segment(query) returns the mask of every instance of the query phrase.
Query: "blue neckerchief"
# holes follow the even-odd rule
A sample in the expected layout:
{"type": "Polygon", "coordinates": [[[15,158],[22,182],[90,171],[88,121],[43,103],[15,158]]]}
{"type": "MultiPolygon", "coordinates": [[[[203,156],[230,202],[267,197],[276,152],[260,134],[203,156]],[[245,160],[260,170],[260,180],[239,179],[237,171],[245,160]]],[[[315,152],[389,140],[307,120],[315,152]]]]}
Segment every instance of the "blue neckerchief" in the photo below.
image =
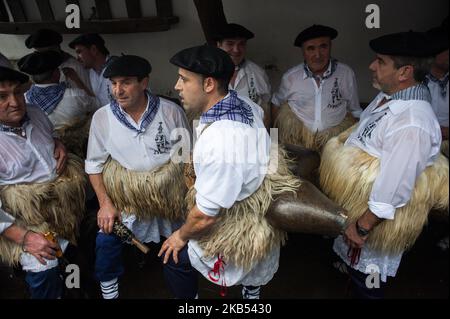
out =
{"type": "Polygon", "coordinates": [[[207,123],[212,123],[216,121],[223,120],[230,120],[240,122],[246,124],[252,125],[254,120],[253,119],[253,113],[251,107],[237,96],[237,92],[231,89],[228,96],[227,96],[216,104],[210,109],[206,112],[201,115],[200,121],[202,124],[207,123]]]}
{"type": "Polygon", "coordinates": [[[427,86],[421,83],[421,84],[416,85],[397,92],[390,96],[389,97],[390,100],[422,100],[431,103],[431,95],[429,90],[427,86]]]}
{"type": "Polygon", "coordinates": [[[153,95],[146,91],[146,94],[148,98],[148,107],[142,116],[142,120],[139,129],[132,125],[127,119],[125,113],[120,106],[118,102],[113,98],[110,105],[111,110],[118,121],[126,127],[132,130],[137,132],[139,134],[144,132],[148,125],[152,122],[156,115],[159,108],[160,102],[160,98],[153,95]]]}
{"type": "Polygon", "coordinates": [[[440,90],[441,96],[444,98],[446,96],[447,92],[447,84],[449,80],[449,74],[447,73],[442,80],[439,79],[435,77],[430,73],[426,76],[424,83],[427,84],[431,81],[436,83],[439,85],[441,92],[440,90]]]}
{"type": "Polygon", "coordinates": [[[34,104],[44,111],[47,115],[51,114],[63,98],[67,86],[65,82],[61,82],[57,84],[45,87],[42,87],[34,85],[25,93],[28,100],[30,104],[34,104]]]}
{"type": "Polygon", "coordinates": [[[26,125],[30,122],[30,120],[26,112],[20,123],[22,125],[19,127],[13,127],[0,123],[0,131],[3,132],[12,132],[14,133],[20,130],[25,130],[26,125]]]}
{"type": "Polygon", "coordinates": [[[336,70],[338,61],[336,60],[338,59],[331,58],[330,60],[328,69],[324,73],[322,76],[318,76],[314,75],[312,71],[308,67],[306,62],[304,62],[304,71],[307,77],[314,78],[314,79],[323,80],[327,79],[333,75],[336,70]],[[331,63],[331,67],[330,65],[331,63]]]}

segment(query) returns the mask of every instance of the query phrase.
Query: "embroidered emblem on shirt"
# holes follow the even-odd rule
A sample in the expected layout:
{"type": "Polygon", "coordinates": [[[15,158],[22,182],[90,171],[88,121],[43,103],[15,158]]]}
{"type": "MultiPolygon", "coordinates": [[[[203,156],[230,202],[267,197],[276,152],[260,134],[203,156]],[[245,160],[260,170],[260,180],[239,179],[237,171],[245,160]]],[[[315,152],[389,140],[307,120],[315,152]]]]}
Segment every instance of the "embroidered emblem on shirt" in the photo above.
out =
{"type": "Polygon", "coordinates": [[[158,132],[156,135],[155,140],[157,149],[154,152],[155,156],[157,154],[162,154],[169,153],[170,149],[170,144],[167,140],[166,137],[163,132],[162,122],[159,122],[158,132]]]}
{"type": "Polygon", "coordinates": [[[338,82],[338,78],[335,78],[335,79],[332,90],[331,91],[331,103],[329,103],[327,107],[330,108],[335,108],[339,107],[342,103],[342,95],[340,91],[338,82]]]}
{"type": "Polygon", "coordinates": [[[379,117],[375,120],[369,123],[368,124],[364,129],[363,131],[358,134],[358,139],[365,147],[366,145],[366,139],[370,139],[372,135],[373,130],[375,129],[379,122],[387,113],[385,112],[379,117]]]}
{"type": "Polygon", "coordinates": [[[249,97],[253,102],[257,103],[258,98],[255,86],[255,82],[253,77],[250,77],[249,85],[249,89],[248,91],[249,97]]]}

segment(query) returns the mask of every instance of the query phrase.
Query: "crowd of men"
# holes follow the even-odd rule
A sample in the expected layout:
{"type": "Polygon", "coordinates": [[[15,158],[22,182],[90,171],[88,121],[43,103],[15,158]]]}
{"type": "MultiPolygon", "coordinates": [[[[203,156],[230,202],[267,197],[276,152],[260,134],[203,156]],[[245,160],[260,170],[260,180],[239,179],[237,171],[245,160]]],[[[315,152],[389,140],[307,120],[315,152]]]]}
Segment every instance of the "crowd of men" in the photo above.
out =
{"type": "Polygon", "coordinates": [[[99,34],[82,34],[68,44],[76,58],[61,49],[62,36],[51,29],[38,30],[26,39],[26,47],[35,50],[18,60],[16,69],[0,54],[0,259],[4,264],[23,266],[32,298],[62,298],[64,288],[57,260],[70,242],[75,243],[83,215],[68,204],[96,196],[99,206],[97,217],[98,232],[95,244],[95,274],[104,299],[119,298],[119,278],[125,271],[122,259],[123,241],[114,231],[117,222],[124,223],[142,243],[161,243],[159,252],[167,285],[175,298],[198,298],[198,275],[221,287],[241,285],[243,298],[259,299],[261,287],[269,283],[277,271],[284,232],[271,226],[264,217],[268,207],[267,200],[276,196],[276,186],[294,190],[299,179],[281,168],[272,173],[269,168],[273,158],[268,128],[277,127],[281,144],[295,144],[318,152],[324,157],[319,174],[324,192],[348,211],[348,222],[332,247],[351,277],[356,296],[364,298],[381,298],[389,277],[395,277],[404,251],[411,247],[421,230],[431,208],[448,209],[448,199],[438,197],[448,176],[448,138],[448,20],[426,32],[403,32],[385,35],[369,42],[375,57],[369,68],[373,75],[373,86],[380,92],[365,109],[361,108],[356,77],[351,67],[332,57],[332,46],[339,32],[330,26],[314,25],[301,31],[293,43],[301,49],[304,61],[284,73],[279,88],[273,91],[265,70],[246,57],[246,48],[254,34],[243,26],[232,23],[219,28],[215,36],[216,46],[201,45],[181,50],[169,62],[178,67],[178,74],[173,75],[181,105],[150,92],[148,80],[153,67],[145,58],[133,55],[112,56],[99,34]],[[372,264],[377,264],[383,284],[380,288],[368,288],[365,283],[372,264]],[[193,128],[196,142],[192,144],[192,124],[187,119],[189,113],[200,114],[199,124],[193,128]],[[439,169],[440,181],[422,181],[439,169]],[[367,193],[360,192],[360,180],[367,182],[367,193]],[[421,198],[422,185],[433,194],[421,198]],[[338,187],[329,185],[340,179],[345,179],[338,187]],[[347,190],[357,197],[344,198],[347,190]],[[370,161],[376,168],[368,175],[370,161]],[[256,161],[227,160],[247,159],[253,155],[256,161]],[[355,209],[357,200],[362,201],[359,209],[355,209]],[[411,226],[413,212],[418,215],[411,226]]]}

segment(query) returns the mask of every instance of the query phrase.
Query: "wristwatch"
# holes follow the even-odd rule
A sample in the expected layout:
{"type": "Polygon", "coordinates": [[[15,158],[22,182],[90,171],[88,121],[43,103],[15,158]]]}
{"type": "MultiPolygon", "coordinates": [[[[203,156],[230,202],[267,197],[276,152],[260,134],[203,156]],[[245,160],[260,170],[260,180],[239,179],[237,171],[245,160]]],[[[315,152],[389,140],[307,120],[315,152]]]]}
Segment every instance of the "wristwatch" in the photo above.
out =
{"type": "Polygon", "coordinates": [[[356,229],[359,236],[364,237],[368,235],[370,231],[371,230],[367,230],[363,228],[359,225],[358,221],[356,221],[356,229]]]}

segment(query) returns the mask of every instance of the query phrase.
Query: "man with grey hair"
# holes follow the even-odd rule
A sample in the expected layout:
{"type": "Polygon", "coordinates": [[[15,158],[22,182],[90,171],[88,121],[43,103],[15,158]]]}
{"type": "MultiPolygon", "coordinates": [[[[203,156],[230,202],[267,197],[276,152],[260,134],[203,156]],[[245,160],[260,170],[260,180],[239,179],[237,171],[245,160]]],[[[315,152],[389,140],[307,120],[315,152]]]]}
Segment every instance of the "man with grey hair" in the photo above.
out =
{"type": "MultiPolygon", "coordinates": [[[[324,191],[349,211],[349,223],[343,234],[335,240],[333,248],[339,257],[347,264],[356,297],[361,298],[378,299],[383,297],[383,292],[388,276],[395,277],[404,251],[412,246],[427,219],[429,209],[435,205],[434,198],[427,197],[421,201],[416,199],[421,195],[416,186],[422,180],[421,175],[441,165],[446,166],[438,158],[440,154],[441,137],[439,125],[430,104],[430,94],[428,88],[422,83],[429,70],[433,50],[424,34],[410,31],[382,36],[370,42],[370,47],[376,52],[376,57],[369,67],[373,75],[373,86],[381,91],[378,95],[361,114],[360,123],[347,135],[343,134],[336,139],[330,140],[324,149],[320,172],[321,185],[324,191]],[[374,271],[380,281],[380,285],[368,286],[367,281],[373,277],[374,271]],[[357,199],[346,194],[346,190],[358,193],[357,199]],[[342,181],[338,190],[330,184],[330,179],[335,183],[342,181]],[[351,178],[355,172],[360,172],[359,176],[351,178]]],[[[430,183],[423,186],[433,192],[441,187],[430,183]]]]}

